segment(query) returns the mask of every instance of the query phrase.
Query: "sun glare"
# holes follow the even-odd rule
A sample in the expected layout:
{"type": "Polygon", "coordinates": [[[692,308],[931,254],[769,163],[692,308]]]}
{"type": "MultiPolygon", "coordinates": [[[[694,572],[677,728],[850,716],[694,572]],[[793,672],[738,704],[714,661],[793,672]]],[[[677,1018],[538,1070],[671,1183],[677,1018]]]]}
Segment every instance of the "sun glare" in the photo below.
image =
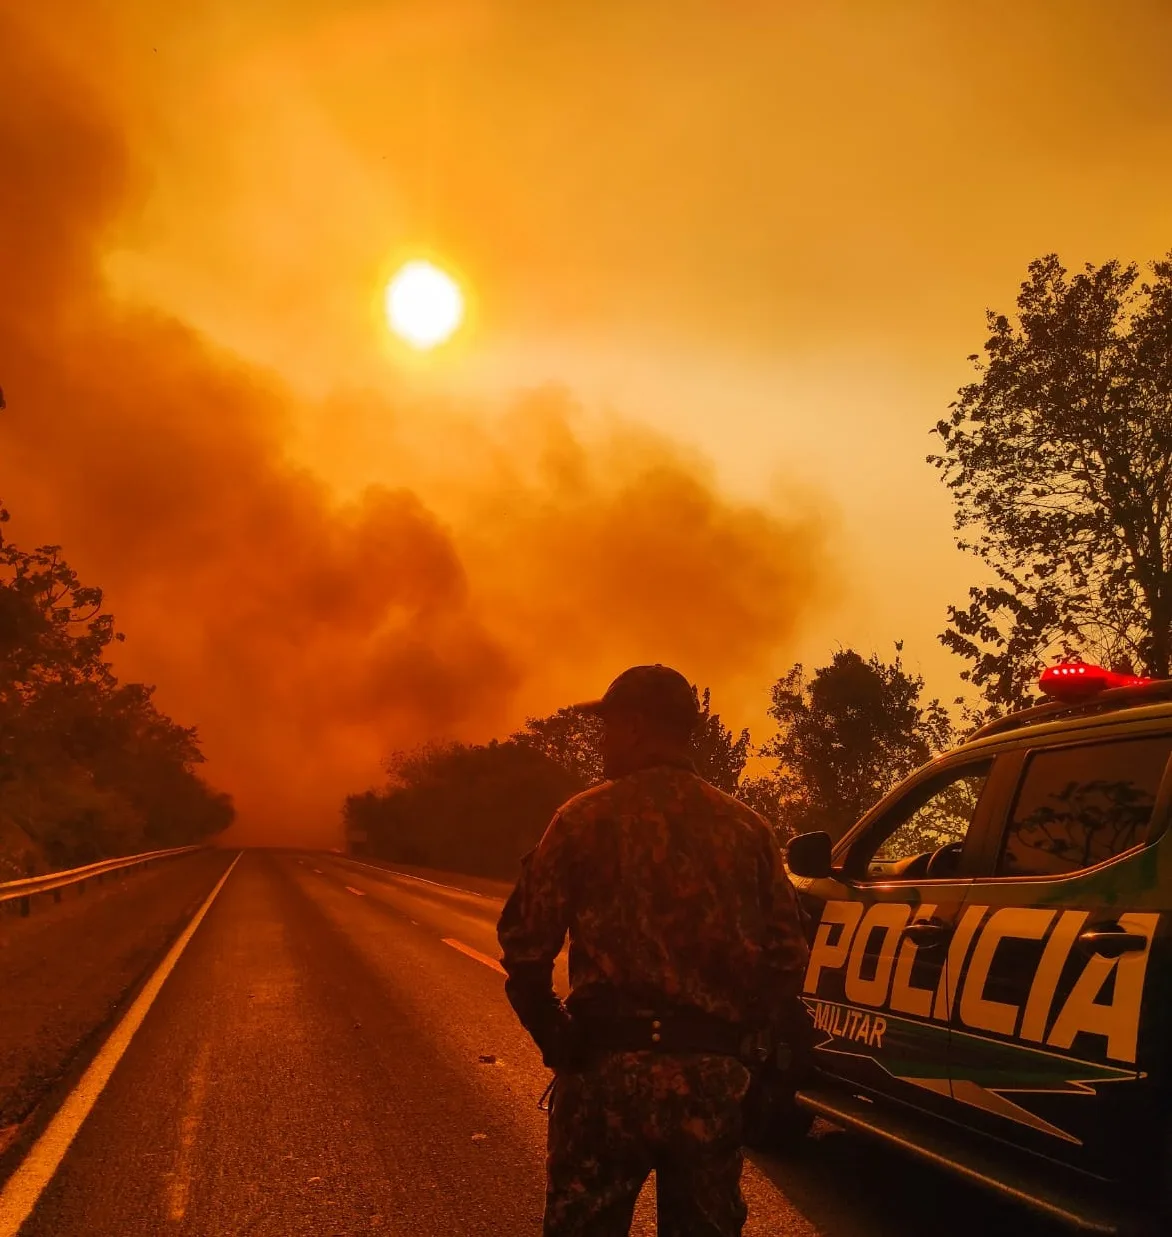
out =
{"type": "Polygon", "coordinates": [[[457,284],[448,274],[430,262],[418,260],[405,264],[392,279],[386,290],[386,313],[390,330],[417,349],[429,349],[447,340],[460,325],[464,311],[463,297],[457,284]]]}

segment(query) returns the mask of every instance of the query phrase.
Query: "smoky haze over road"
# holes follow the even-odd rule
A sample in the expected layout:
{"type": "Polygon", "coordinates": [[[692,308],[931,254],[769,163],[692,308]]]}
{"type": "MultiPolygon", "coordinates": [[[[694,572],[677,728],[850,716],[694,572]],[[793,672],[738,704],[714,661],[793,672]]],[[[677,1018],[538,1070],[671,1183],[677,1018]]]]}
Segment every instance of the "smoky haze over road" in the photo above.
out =
{"type": "MultiPolygon", "coordinates": [[[[24,1226],[20,1237],[249,1234],[258,1237],[300,1237],[373,1232],[417,1236],[539,1234],[542,1205],[545,1116],[535,1107],[549,1077],[504,999],[494,929],[505,885],[437,873],[404,875],[321,853],[244,852],[193,935],[24,1226]]],[[[751,1155],[743,1186],[751,1209],[747,1237],[902,1237],[935,1234],[945,1207],[951,1233],[974,1236],[1035,1221],[940,1176],[821,1126],[801,1158],[751,1155]]],[[[642,1196],[633,1233],[648,1237],[654,1232],[653,1189],[642,1196]]],[[[28,1151],[29,1130],[0,1164],[10,1175],[28,1151]]],[[[44,975],[45,990],[68,980],[65,954],[44,975]]],[[[67,903],[39,911],[42,934],[54,915],[81,915],[67,903]]],[[[129,917],[142,910],[133,884],[118,894],[129,917]]],[[[19,954],[22,928],[8,930],[5,959],[19,954]]],[[[212,872],[200,868],[205,894],[227,866],[228,857],[212,872]]],[[[175,872],[198,869],[199,858],[175,860],[175,872]]],[[[55,1109],[70,1087],[67,1082],[43,1106],[55,1109]]]]}
{"type": "Polygon", "coordinates": [[[0,380],[9,404],[0,423],[2,493],[21,542],[63,545],[79,574],[102,587],[127,643],[114,654],[120,677],[156,684],[161,707],[200,732],[211,781],[232,794],[240,811],[235,844],[331,845],[339,832],[328,824],[345,793],[376,780],[387,750],[434,738],[486,739],[534,714],[595,693],[623,663],[666,659],[727,690],[737,683],[758,709],[760,687],[819,604],[833,572],[823,560],[821,514],[799,496],[780,507],[731,496],[717,485],[708,462],[686,443],[614,417],[599,425],[563,390],[529,382],[471,403],[413,393],[394,370],[356,392],[344,380],[327,400],[297,392],[277,370],[223,347],[177,313],[118,295],[108,278],[109,256],[127,212],[133,217],[154,183],[112,79],[131,82],[94,48],[106,46],[97,30],[76,31],[64,5],[37,12],[0,0],[0,73],[13,104],[0,110],[0,163],[21,191],[0,198],[0,236],[20,238],[6,252],[0,318],[0,380]],[[364,464],[345,479],[326,475],[328,456],[349,442],[364,464]],[[377,444],[355,435],[369,420],[379,428],[377,444]]]}

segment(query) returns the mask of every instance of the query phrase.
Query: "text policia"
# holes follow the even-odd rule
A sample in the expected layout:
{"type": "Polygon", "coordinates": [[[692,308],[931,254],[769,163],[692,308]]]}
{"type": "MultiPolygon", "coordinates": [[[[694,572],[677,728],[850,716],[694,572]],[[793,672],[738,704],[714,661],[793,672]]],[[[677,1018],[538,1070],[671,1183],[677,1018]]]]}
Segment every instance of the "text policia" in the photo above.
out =
{"type": "Polygon", "coordinates": [[[1069,1050],[1080,1032],[1103,1038],[1108,1059],[1134,1064],[1145,975],[1159,914],[1129,912],[1118,917],[1119,927],[1146,940],[1145,948],[1112,957],[1071,953],[1088,920],[1089,911],[969,905],[960,916],[933,984],[927,988],[913,983],[920,946],[902,934],[909,923],[931,919],[938,909],[934,905],[881,902],[830,901],[825,906],[812,949],[804,987],[820,1029],[834,1036],[861,1040],[880,1050],[887,1023],[881,1018],[851,1020],[836,1002],[948,1024],[955,1011],[964,1027],[1046,1045],[1050,1049],[1069,1050]],[[1032,976],[1022,976],[1021,1003],[990,999],[986,991],[998,945],[1011,939],[1043,943],[1032,976]],[[1056,992],[1064,972],[1083,963],[1051,1024],[1056,992]],[[1107,1000],[1098,1000],[1113,979],[1107,1000]]]}

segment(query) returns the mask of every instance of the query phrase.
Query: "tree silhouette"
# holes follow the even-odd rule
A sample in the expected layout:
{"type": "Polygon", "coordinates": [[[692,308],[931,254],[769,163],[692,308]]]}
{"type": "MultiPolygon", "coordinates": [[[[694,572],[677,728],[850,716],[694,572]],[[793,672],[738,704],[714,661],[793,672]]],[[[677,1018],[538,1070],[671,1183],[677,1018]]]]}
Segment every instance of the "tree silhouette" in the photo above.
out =
{"type": "MultiPolygon", "coordinates": [[[[513,876],[519,856],[535,844],[557,808],[569,797],[602,780],[600,719],[570,706],[543,718],[528,718],[524,729],[505,741],[478,745],[439,741],[393,752],[383,764],[388,778],[384,788],[347,796],[341,813],[348,833],[366,838],[360,845],[371,853],[394,861],[492,876],[513,876]]],[[[735,790],[751,746],[747,729],[736,738],[711,708],[711,692],[694,690],[701,718],[692,747],[698,773],[732,794],[735,790]]]]}
{"type": "MultiPolygon", "coordinates": [[[[540,752],[561,766],[587,787],[604,779],[600,747],[602,724],[598,717],[569,706],[543,718],[527,718],[524,729],[511,737],[513,742],[540,752]]],[[[701,719],[692,741],[693,756],[698,773],[727,793],[735,793],[751,748],[749,733],[746,728],[736,738],[712,710],[710,688],[699,690],[694,684],[692,690],[701,719]]]]}
{"type": "Polygon", "coordinates": [[[0,853],[6,875],[21,875],[38,852],[44,864],[63,867],[129,851],[195,842],[228,826],[234,814],[229,797],[212,791],[196,773],[203,760],[195,730],[178,725],[154,706],[151,687],[119,683],[105,657],[110,644],[119,638],[99,588],[83,584],[55,545],[25,551],[2,534],[10,515],[0,506],[0,853]]]}
{"type": "Polygon", "coordinates": [[[761,754],[781,762],[772,786],[756,785],[752,793],[764,801],[773,795],[777,821],[782,834],[821,828],[839,837],[896,782],[953,741],[949,715],[937,699],[922,703],[923,678],[906,673],[901,662],[902,642],[897,642],[894,662],[884,663],[875,653],[867,660],[850,648],[836,653],[831,662],[808,677],[799,663],[774,683],[769,713],[780,729],[776,736],[761,746],[761,754]]]}
{"type": "Polygon", "coordinates": [[[717,713],[712,712],[710,689],[705,688],[702,693],[693,685],[693,691],[700,713],[700,722],[693,737],[692,750],[697,772],[714,785],[729,794],[738,794],[741,776],[751,749],[749,729],[743,729],[736,739],[717,713]]]}
{"type": "Polygon", "coordinates": [[[982,690],[986,718],[1034,702],[1035,678],[1047,660],[1073,656],[1162,678],[1170,675],[1172,651],[1172,256],[1151,265],[1152,280],[1141,280],[1138,268],[1114,260],[1069,277],[1053,253],[1032,263],[1018,297],[1018,321],[990,311],[984,359],[971,357],[981,377],[961,390],[949,417],[936,425],[943,452],[928,457],[954,494],[959,547],[975,554],[994,572],[996,583],[970,589],[968,605],[949,607],[949,626],[940,639],[970,664],[961,676],[982,690]]]}
{"type": "Polygon", "coordinates": [[[559,765],[578,781],[583,788],[603,780],[602,760],[600,746],[602,724],[599,718],[574,707],[565,707],[543,718],[527,718],[524,729],[511,737],[513,742],[542,754],[559,765]]]}
{"type": "Polygon", "coordinates": [[[390,778],[386,789],[348,796],[343,805],[343,820],[349,830],[361,830],[366,836],[365,849],[373,855],[399,862],[503,878],[514,876],[520,856],[535,845],[558,806],[583,786],[579,780],[536,748],[512,741],[492,742],[485,745],[433,744],[393,755],[387,762],[390,778]]]}

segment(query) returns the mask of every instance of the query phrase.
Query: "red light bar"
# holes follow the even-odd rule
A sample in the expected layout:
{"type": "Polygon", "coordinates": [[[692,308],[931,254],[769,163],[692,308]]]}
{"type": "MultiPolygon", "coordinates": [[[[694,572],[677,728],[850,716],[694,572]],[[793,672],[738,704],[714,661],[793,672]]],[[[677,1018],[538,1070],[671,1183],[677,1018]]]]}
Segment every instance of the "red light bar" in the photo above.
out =
{"type": "Polygon", "coordinates": [[[1135,686],[1154,681],[1146,677],[1122,674],[1094,665],[1078,662],[1067,662],[1045,668],[1039,680],[1039,688],[1044,694],[1059,699],[1077,699],[1091,696],[1108,689],[1135,686]]]}

